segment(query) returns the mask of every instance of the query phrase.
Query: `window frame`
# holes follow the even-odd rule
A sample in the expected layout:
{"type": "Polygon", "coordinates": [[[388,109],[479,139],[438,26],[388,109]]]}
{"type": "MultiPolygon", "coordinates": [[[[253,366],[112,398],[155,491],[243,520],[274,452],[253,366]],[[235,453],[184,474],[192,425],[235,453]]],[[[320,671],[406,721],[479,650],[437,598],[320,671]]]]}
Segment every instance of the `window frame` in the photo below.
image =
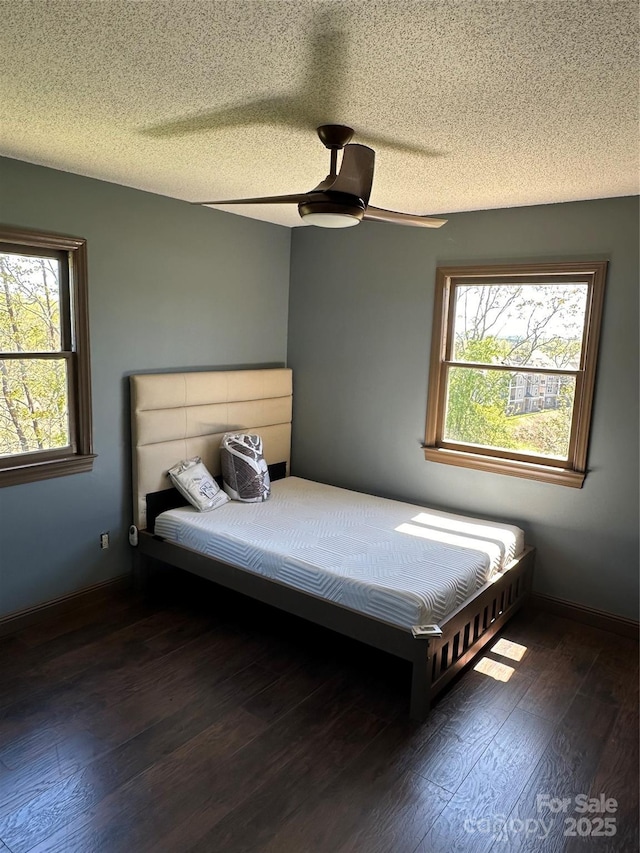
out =
{"type": "Polygon", "coordinates": [[[52,257],[60,260],[60,275],[61,350],[54,353],[0,353],[0,358],[21,358],[25,360],[63,357],[67,363],[68,420],[70,445],[63,448],[32,451],[0,457],[0,487],[8,486],[90,471],[96,456],[93,447],[87,265],[87,248],[85,239],[52,233],[19,229],[0,225],[0,251],[16,252],[37,257],[52,257]]]}
{"type": "Polygon", "coordinates": [[[608,261],[483,265],[437,268],[424,450],[426,460],[573,487],[581,488],[587,473],[587,458],[607,269],[608,261]],[[486,365],[455,361],[453,357],[453,334],[455,314],[455,290],[458,285],[501,283],[548,284],[567,282],[588,284],[588,289],[581,359],[578,369],[554,369],[496,365],[495,369],[507,370],[512,373],[533,372],[552,375],[574,375],[576,384],[568,456],[567,460],[536,459],[533,455],[444,440],[448,370],[453,366],[484,369],[486,365]]]}

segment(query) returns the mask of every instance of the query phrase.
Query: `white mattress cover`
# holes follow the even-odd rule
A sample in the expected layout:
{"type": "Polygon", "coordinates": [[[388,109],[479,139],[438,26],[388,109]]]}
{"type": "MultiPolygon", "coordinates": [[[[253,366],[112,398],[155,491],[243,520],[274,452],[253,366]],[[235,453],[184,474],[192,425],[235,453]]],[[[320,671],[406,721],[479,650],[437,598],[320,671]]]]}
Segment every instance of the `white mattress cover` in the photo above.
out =
{"type": "Polygon", "coordinates": [[[154,534],[201,553],[404,628],[440,622],[497,573],[504,569],[524,548],[524,534],[520,528],[442,512],[402,502],[367,495],[290,476],[272,484],[272,496],[267,502],[246,504],[233,501],[213,511],[202,514],[190,506],[163,512],[156,521],[154,534]]]}

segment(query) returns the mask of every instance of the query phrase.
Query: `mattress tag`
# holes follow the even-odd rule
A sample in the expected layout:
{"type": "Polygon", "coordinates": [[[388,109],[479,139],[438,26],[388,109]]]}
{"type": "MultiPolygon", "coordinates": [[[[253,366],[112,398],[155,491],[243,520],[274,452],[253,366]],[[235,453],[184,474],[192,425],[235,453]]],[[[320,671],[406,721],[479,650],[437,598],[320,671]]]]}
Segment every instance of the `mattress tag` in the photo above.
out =
{"type": "Polygon", "coordinates": [[[442,637],[443,633],[440,627],[435,624],[428,625],[412,626],[412,633],[415,638],[442,637]]]}

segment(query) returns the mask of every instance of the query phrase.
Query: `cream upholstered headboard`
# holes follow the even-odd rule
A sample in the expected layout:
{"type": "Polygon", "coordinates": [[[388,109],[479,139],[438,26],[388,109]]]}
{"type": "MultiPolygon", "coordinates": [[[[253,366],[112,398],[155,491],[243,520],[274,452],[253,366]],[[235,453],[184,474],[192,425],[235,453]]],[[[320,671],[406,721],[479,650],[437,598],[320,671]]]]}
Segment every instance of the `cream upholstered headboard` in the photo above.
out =
{"type": "Polygon", "coordinates": [[[139,529],[146,528],[146,494],[171,488],[166,471],[184,458],[200,456],[214,477],[220,473],[219,449],[222,436],[227,432],[254,432],[262,436],[264,455],[268,464],[285,462],[288,474],[290,459],[292,404],[292,373],[289,368],[275,369],[196,372],[134,375],[130,377],[131,396],[134,522],[139,529]]]}

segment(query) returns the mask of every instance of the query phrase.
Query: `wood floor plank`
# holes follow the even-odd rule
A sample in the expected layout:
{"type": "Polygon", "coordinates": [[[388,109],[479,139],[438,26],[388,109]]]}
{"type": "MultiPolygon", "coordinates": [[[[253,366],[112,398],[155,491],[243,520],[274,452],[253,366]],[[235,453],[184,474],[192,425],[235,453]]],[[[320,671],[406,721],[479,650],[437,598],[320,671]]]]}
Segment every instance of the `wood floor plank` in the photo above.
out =
{"type": "Polygon", "coordinates": [[[47,761],[46,757],[53,749],[55,761],[55,749],[69,739],[75,737],[78,731],[83,729],[83,725],[71,723],[68,718],[57,722],[48,722],[45,716],[39,724],[31,725],[26,722],[22,725],[17,721],[10,720],[10,735],[6,735],[5,739],[4,754],[7,764],[13,772],[30,765],[34,766],[42,761],[47,761]]]}
{"type": "Polygon", "coordinates": [[[12,665],[14,661],[29,653],[29,648],[25,642],[17,635],[9,635],[0,638],[0,678],[2,678],[3,673],[12,665]]]}
{"type": "Polygon", "coordinates": [[[84,671],[99,669],[104,673],[120,666],[125,658],[129,666],[135,662],[150,659],[153,655],[147,643],[159,634],[180,627],[198,632],[199,624],[197,619],[190,620],[186,615],[160,611],[122,626],[114,626],[108,634],[52,656],[39,658],[29,666],[25,666],[22,672],[24,689],[13,688],[12,693],[13,702],[26,701],[35,694],[40,693],[49,686],[53,687],[68,679],[78,678],[84,671]]]}
{"type": "MultiPolygon", "coordinates": [[[[615,835],[611,837],[588,836],[589,849],[600,853],[621,853],[625,851],[637,851],[640,847],[638,823],[638,809],[640,798],[638,768],[640,761],[638,738],[639,722],[639,699],[638,682],[637,677],[629,683],[622,699],[617,716],[603,750],[589,790],[584,792],[591,798],[600,798],[603,793],[607,800],[613,798],[617,803],[616,811],[604,811],[585,815],[588,819],[596,816],[613,818],[615,822],[615,835]]],[[[585,839],[578,836],[569,839],[566,848],[566,853],[577,853],[585,848],[585,839]]]]}
{"type": "Polygon", "coordinates": [[[337,679],[318,690],[255,740],[242,733],[247,725],[265,725],[242,709],[236,709],[222,725],[214,725],[143,772],[105,799],[101,803],[33,849],[68,853],[136,851],[156,851],[162,839],[179,823],[189,820],[195,823],[201,816],[206,822],[205,828],[223,817],[269,778],[275,776],[299,750],[312,740],[318,745],[339,716],[353,700],[349,686],[337,679]],[[167,790],[172,790],[172,798],[167,802],[167,790]]]}
{"type": "Polygon", "coordinates": [[[554,724],[516,708],[496,734],[438,818],[418,849],[422,853],[453,853],[458,850],[467,853],[486,853],[494,842],[490,835],[482,831],[484,821],[509,812],[514,805],[533,767],[537,765],[554,731],[554,724]]]}
{"type": "Polygon", "coordinates": [[[49,659],[64,651],[68,651],[105,636],[113,630],[138,621],[152,614],[157,610],[152,603],[139,599],[124,597],[116,602],[94,604],[53,622],[33,626],[25,630],[18,635],[31,650],[33,655],[38,655],[43,659],[49,659]]]}
{"type": "Polygon", "coordinates": [[[147,600],[119,593],[108,607],[102,602],[0,642],[0,849],[12,853],[350,853],[490,853],[577,853],[578,849],[623,853],[637,849],[638,644],[584,624],[534,611],[521,613],[501,631],[472,668],[453,681],[422,726],[407,720],[409,674],[406,663],[326,630],[217,589],[214,585],[175,573],[147,600]],[[603,792],[618,799],[616,837],[565,838],[563,818],[537,802],[538,795],[575,797],[580,792],[594,797],[603,792]],[[465,832],[465,821],[503,814],[504,839],[491,824],[474,833],[465,832]],[[546,839],[525,831],[553,817],[546,839]],[[520,646],[495,645],[504,638],[520,646]]]}
{"type": "Polygon", "coordinates": [[[638,642],[632,639],[611,633],[602,629],[583,623],[576,622],[571,620],[564,620],[564,631],[563,636],[557,648],[561,651],[579,648],[595,650],[597,652],[606,651],[615,646],[622,654],[626,651],[633,653],[634,646],[637,654],[638,642]]]}
{"type": "MultiPolygon", "coordinates": [[[[75,649],[83,650],[88,643],[101,640],[113,632],[154,614],[154,608],[148,605],[142,605],[138,602],[126,604],[124,601],[121,606],[98,617],[99,610],[88,608],[94,619],[82,619],[77,627],[69,627],[69,622],[74,626],[79,617],[77,613],[64,617],[57,623],[48,623],[44,626],[57,631],[51,640],[40,643],[28,643],[23,638],[25,632],[16,636],[20,646],[14,648],[11,653],[0,656],[0,708],[5,705],[8,697],[11,701],[15,701],[15,696],[8,686],[12,681],[29,673],[35,676],[43,665],[61,655],[70,654],[75,649]]],[[[29,631],[37,629],[41,626],[33,626],[29,631]]]]}
{"type": "MultiPolygon", "coordinates": [[[[184,647],[184,656],[161,659],[165,669],[155,665],[152,679],[142,679],[138,690],[127,692],[119,702],[107,705],[94,714],[90,722],[91,730],[99,737],[109,738],[114,746],[127,740],[167,717],[189,706],[203,701],[216,700],[221,692],[226,691],[228,680],[249,667],[257,667],[270,677],[264,679],[263,688],[272,682],[276,677],[271,671],[251,662],[253,656],[250,650],[240,649],[241,655],[225,655],[225,647],[218,647],[214,657],[202,653],[191,661],[196,666],[186,666],[186,656],[191,655],[191,644],[184,647]]],[[[82,721],[87,716],[83,712],[82,721]]]]}
{"type": "Polygon", "coordinates": [[[256,718],[241,714],[240,704],[248,696],[264,687],[274,675],[253,665],[226,681],[217,695],[181,709],[90,764],[82,771],[67,777],[0,821],[0,837],[4,838],[14,853],[24,853],[36,843],[41,842],[100,804],[109,795],[154,764],[161,755],[169,754],[200,737],[200,747],[205,749],[208,743],[202,732],[214,733],[218,738],[220,730],[224,730],[229,742],[242,743],[260,733],[266,726],[256,718]]]}
{"type": "Polygon", "coordinates": [[[510,713],[503,709],[493,709],[477,708],[472,715],[460,719],[453,715],[435,735],[428,751],[424,754],[416,771],[436,785],[452,793],[458,789],[488,746],[510,713]]]}
{"type": "Polygon", "coordinates": [[[182,612],[172,616],[171,623],[161,630],[144,640],[144,645],[151,650],[159,657],[172,652],[205,633],[209,632],[211,628],[219,624],[219,620],[208,614],[182,612]]]}
{"type": "Polygon", "coordinates": [[[277,775],[268,779],[240,804],[203,834],[191,833],[192,821],[177,827],[168,835],[164,837],[157,848],[158,853],[178,853],[183,850],[193,853],[209,853],[214,850],[228,850],[261,853],[265,845],[275,833],[280,823],[306,799],[319,796],[323,790],[339,773],[384,727],[385,722],[355,707],[346,710],[323,735],[324,748],[320,754],[312,754],[306,749],[299,750],[277,775]]]}
{"type": "Polygon", "coordinates": [[[612,729],[617,713],[616,706],[576,695],[564,718],[557,726],[553,737],[508,817],[507,830],[496,839],[490,853],[523,853],[527,851],[537,853],[541,850],[560,851],[565,847],[565,818],[571,816],[572,811],[567,813],[553,812],[538,797],[566,799],[573,803],[577,795],[588,792],[606,741],[612,729]]]}
{"type": "Polygon", "coordinates": [[[232,672],[245,666],[264,655],[265,650],[252,640],[218,627],[203,632],[195,639],[166,654],[149,649],[122,658],[121,665],[89,667],[73,679],[64,680],[53,688],[48,686],[28,699],[7,706],[0,713],[0,742],[6,744],[2,753],[2,761],[8,754],[13,764],[31,759],[50,744],[69,736],[79,727],[86,727],[95,716],[96,710],[122,703],[135,694],[146,695],[148,691],[157,690],[159,681],[169,682],[173,679],[181,680],[205,667],[210,669],[212,681],[225,678],[232,672]]]}
{"type": "Polygon", "coordinates": [[[411,667],[408,662],[393,658],[389,655],[376,653],[369,656],[370,668],[368,669],[362,665],[361,658],[354,661],[353,668],[354,677],[358,678],[361,689],[361,698],[357,699],[360,707],[377,716],[390,722],[408,713],[411,678],[411,667]]]}
{"type": "Polygon", "coordinates": [[[30,763],[7,771],[0,775],[0,822],[23,805],[51,788],[57,783],[88,765],[96,758],[110,749],[109,744],[85,730],[81,730],[56,743],[30,763]]]}
{"type": "Polygon", "coordinates": [[[124,613],[147,611],[149,605],[145,599],[133,593],[131,589],[117,591],[105,590],[104,594],[93,600],[88,604],[75,608],[71,611],[53,619],[45,619],[22,630],[17,636],[29,646],[44,646],[63,637],[62,643],[68,643],[69,647],[81,641],[81,636],[75,633],[88,628],[91,633],[101,626],[108,627],[121,621],[124,613]]]}
{"type": "Polygon", "coordinates": [[[477,706],[501,709],[510,713],[533,683],[533,677],[517,670],[515,663],[512,672],[505,682],[475,668],[482,665],[484,659],[490,659],[490,655],[481,655],[475,666],[464,673],[463,677],[455,681],[447,692],[437,700],[436,706],[442,713],[449,714],[472,713],[477,706]]]}
{"type": "MultiPolygon", "coordinates": [[[[104,672],[119,666],[125,658],[129,665],[136,660],[145,660],[157,655],[157,650],[148,645],[159,635],[170,633],[169,642],[178,635],[171,631],[182,630],[186,641],[189,636],[195,636],[213,625],[212,621],[195,618],[191,618],[184,614],[161,610],[121,626],[116,626],[107,634],[65,651],[61,651],[53,656],[40,656],[29,666],[23,667],[22,676],[25,686],[23,690],[16,689],[12,691],[13,702],[26,700],[35,693],[66,680],[76,678],[87,670],[99,668],[104,672]]],[[[170,648],[176,648],[178,644],[174,641],[170,648]]]]}
{"type": "Polygon", "coordinates": [[[357,839],[376,836],[383,814],[388,822],[388,837],[397,838],[403,822],[393,824],[392,815],[404,811],[403,790],[412,804],[404,813],[407,820],[407,835],[416,845],[451,795],[410,771],[446,718],[436,710],[423,725],[413,723],[404,717],[389,725],[322,793],[321,797],[310,797],[283,823],[271,840],[263,845],[263,853],[280,853],[284,851],[311,850],[315,853],[335,853],[340,844],[353,845],[357,839]]]}
{"type": "Polygon", "coordinates": [[[415,773],[408,772],[397,780],[393,790],[388,791],[379,798],[374,808],[375,820],[363,820],[351,837],[335,848],[337,853],[359,853],[363,851],[370,853],[413,853],[420,838],[432,825],[446,805],[449,793],[415,773]]]}
{"type": "Polygon", "coordinates": [[[627,646],[624,638],[619,638],[623,641],[622,645],[615,642],[598,653],[579,689],[579,693],[587,697],[594,697],[601,701],[620,705],[625,702],[628,691],[637,685],[639,667],[637,643],[634,649],[627,646]]]}
{"type": "MultiPolygon", "coordinates": [[[[61,725],[53,729],[38,724],[31,734],[14,741],[12,753],[19,755],[20,761],[11,779],[5,780],[12,796],[7,796],[4,809],[0,809],[1,814],[29,801],[47,789],[58,780],[66,777],[75,769],[68,761],[60,762],[60,753],[68,752],[67,741],[77,738],[77,730],[88,726],[99,747],[94,750],[95,755],[119,745],[172,714],[176,714],[188,704],[196,706],[203,701],[217,701],[219,694],[227,688],[223,681],[234,672],[248,666],[253,656],[253,648],[246,650],[237,638],[232,639],[237,652],[232,654],[224,643],[221,648],[210,636],[208,641],[214,652],[213,657],[204,653],[202,639],[196,654],[189,652],[164,657],[155,665],[151,684],[141,679],[139,688],[126,695],[118,702],[91,701],[73,716],[64,719],[64,730],[61,725]],[[60,737],[63,731],[67,732],[66,738],[60,737]]],[[[83,761],[78,761],[78,768],[86,765],[93,755],[87,750],[83,761]]],[[[269,677],[262,680],[261,690],[276,677],[269,673],[269,677]]]]}
{"type": "Polygon", "coordinates": [[[438,710],[447,715],[447,720],[437,732],[414,770],[440,787],[452,793],[457,790],[531,684],[531,679],[515,671],[506,683],[478,671],[468,672],[460,683],[438,705],[438,710]]]}
{"type": "Polygon", "coordinates": [[[331,677],[331,668],[327,666],[317,666],[301,667],[279,677],[261,692],[252,696],[243,704],[243,708],[253,715],[269,724],[273,722],[289,710],[302,702],[321,685],[331,677]]]}
{"type": "Polygon", "coordinates": [[[553,721],[559,721],[566,712],[582,684],[598,653],[594,649],[587,653],[583,650],[560,652],[556,650],[553,655],[548,658],[546,666],[533,682],[518,704],[520,709],[553,721]]]}
{"type": "Polygon", "coordinates": [[[276,622],[271,612],[270,620],[261,612],[256,620],[252,618],[250,630],[244,630],[244,624],[247,620],[246,615],[228,619],[225,623],[228,627],[243,625],[243,633],[251,636],[268,647],[269,652],[264,664],[280,675],[305,665],[312,666],[321,662],[328,662],[331,656],[327,641],[327,631],[286,614],[279,615],[276,622]]]}
{"type": "MultiPolygon", "coordinates": [[[[144,670],[136,670],[127,691],[115,691],[110,701],[100,689],[97,697],[85,696],[73,715],[64,718],[54,731],[40,725],[36,726],[32,737],[22,737],[14,742],[13,749],[22,759],[20,765],[29,776],[29,762],[23,761],[29,752],[37,755],[46,735],[56,735],[63,731],[75,732],[77,728],[89,727],[94,736],[114,747],[189,704],[212,698],[215,702],[218,695],[218,685],[234,673],[248,666],[254,657],[253,644],[246,648],[239,639],[217,634],[202,638],[187,648],[182,647],[173,655],[168,655],[153,663],[150,673],[143,676],[144,670]]],[[[75,694],[71,693],[68,703],[72,709],[75,694]]],[[[273,679],[264,680],[263,687],[273,679]]]]}
{"type": "Polygon", "coordinates": [[[569,621],[545,612],[529,608],[518,613],[499,634],[510,640],[544,646],[550,649],[555,649],[566,635],[567,630],[570,625],[569,621]]]}
{"type": "MultiPolygon", "coordinates": [[[[68,647],[64,636],[55,645],[55,650],[50,643],[45,647],[28,648],[27,656],[20,659],[17,665],[23,690],[16,685],[11,688],[4,686],[0,703],[0,708],[9,704],[27,700],[32,696],[68,678],[74,677],[94,664],[99,666],[101,657],[108,657],[115,648],[121,657],[125,648],[123,641],[138,626],[142,625],[148,619],[157,620],[161,614],[142,613],[136,612],[135,617],[130,610],[124,623],[109,624],[108,630],[101,632],[96,628],[92,630],[90,637],[78,643],[69,641],[68,647]],[[93,662],[93,654],[99,658],[93,662]]],[[[131,652],[135,654],[135,642],[131,652]]]]}

